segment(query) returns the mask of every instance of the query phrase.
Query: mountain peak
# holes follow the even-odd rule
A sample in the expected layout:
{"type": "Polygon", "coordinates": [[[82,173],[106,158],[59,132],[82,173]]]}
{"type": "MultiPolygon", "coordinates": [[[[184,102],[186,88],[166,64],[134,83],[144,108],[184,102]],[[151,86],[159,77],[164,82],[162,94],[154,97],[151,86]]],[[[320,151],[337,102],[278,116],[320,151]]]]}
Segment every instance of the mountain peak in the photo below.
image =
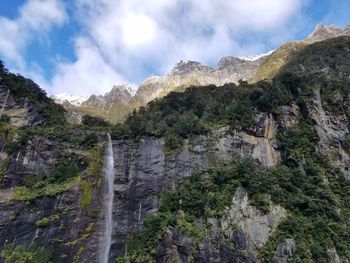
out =
{"type": "Polygon", "coordinates": [[[85,101],[88,99],[87,97],[74,94],[62,93],[51,96],[51,97],[56,103],[61,104],[67,102],[75,106],[79,106],[85,101]]]}
{"type": "Polygon", "coordinates": [[[346,26],[344,29],[340,28],[333,24],[334,25],[327,26],[321,23],[317,25],[314,30],[307,38],[308,39],[317,40],[317,41],[326,39],[331,38],[342,36],[349,36],[350,34],[350,25],[346,26]]]}
{"type": "Polygon", "coordinates": [[[106,93],[106,95],[112,93],[123,92],[127,92],[132,96],[134,96],[136,91],[130,86],[132,85],[126,84],[115,84],[112,88],[112,90],[110,92],[106,93]]]}
{"type": "Polygon", "coordinates": [[[214,70],[208,66],[196,61],[189,60],[187,61],[180,60],[175,66],[171,72],[170,71],[170,75],[185,75],[192,72],[196,72],[209,71],[214,70]]]}

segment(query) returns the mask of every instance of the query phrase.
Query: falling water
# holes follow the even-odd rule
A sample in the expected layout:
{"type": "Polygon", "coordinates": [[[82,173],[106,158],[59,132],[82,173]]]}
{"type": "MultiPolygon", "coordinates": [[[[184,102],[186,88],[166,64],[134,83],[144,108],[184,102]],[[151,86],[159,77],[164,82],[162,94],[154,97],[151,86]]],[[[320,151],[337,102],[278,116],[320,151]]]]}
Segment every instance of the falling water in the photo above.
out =
{"type": "Polygon", "coordinates": [[[104,199],[103,216],[104,220],[103,224],[104,228],[104,234],[101,239],[100,244],[100,259],[99,263],[109,263],[109,257],[111,244],[112,232],[112,211],[114,192],[113,188],[114,182],[114,165],[113,152],[111,138],[108,133],[108,142],[106,146],[106,151],[104,159],[104,169],[103,171],[105,180],[104,195],[104,199]]]}

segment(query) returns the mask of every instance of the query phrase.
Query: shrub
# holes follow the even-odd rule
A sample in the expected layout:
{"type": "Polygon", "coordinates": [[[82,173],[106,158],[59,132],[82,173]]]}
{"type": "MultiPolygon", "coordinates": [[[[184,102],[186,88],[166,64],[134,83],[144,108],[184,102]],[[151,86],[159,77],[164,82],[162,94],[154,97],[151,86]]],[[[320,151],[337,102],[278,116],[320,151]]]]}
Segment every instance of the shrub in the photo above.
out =
{"type": "Polygon", "coordinates": [[[13,248],[9,246],[6,246],[0,254],[0,255],[5,261],[5,263],[17,263],[15,262],[22,263],[20,262],[27,263],[50,263],[52,258],[52,251],[50,248],[34,246],[27,248],[21,245],[19,245],[13,248]]]}
{"type": "Polygon", "coordinates": [[[88,126],[100,126],[105,127],[109,126],[109,123],[103,119],[99,117],[95,117],[88,115],[84,115],[82,118],[82,124],[88,126]]]}
{"type": "Polygon", "coordinates": [[[43,218],[37,221],[36,224],[38,227],[45,227],[49,226],[50,222],[50,219],[46,217],[43,217],[43,218]]]}

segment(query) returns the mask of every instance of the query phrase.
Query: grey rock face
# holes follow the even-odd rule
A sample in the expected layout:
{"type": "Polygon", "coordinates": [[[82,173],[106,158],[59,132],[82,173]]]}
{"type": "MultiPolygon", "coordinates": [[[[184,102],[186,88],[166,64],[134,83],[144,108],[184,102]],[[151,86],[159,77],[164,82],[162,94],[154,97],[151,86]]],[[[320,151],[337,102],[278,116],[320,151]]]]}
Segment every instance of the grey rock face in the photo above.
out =
{"type": "Polygon", "coordinates": [[[268,240],[268,239],[277,227],[281,219],[285,217],[287,213],[285,209],[278,205],[271,205],[271,210],[269,213],[265,214],[249,204],[248,194],[246,190],[242,188],[238,188],[232,200],[231,207],[226,210],[227,216],[226,218],[221,220],[220,224],[222,229],[224,230],[228,229],[233,226],[237,226],[241,232],[245,234],[251,244],[254,248],[261,248],[268,240]]]}
{"type": "Polygon", "coordinates": [[[9,188],[15,186],[19,186],[23,185],[24,181],[30,177],[34,176],[42,172],[48,172],[48,170],[54,166],[56,160],[57,152],[61,150],[55,142],[37,137],[28,141],[27,145],[23,149],[21,148],[16,154],[15,158],[11,159],[9,167],[4,177],[3,182],[3,188],[9,188]]]}
{"type": "Polygon", "coordinates": [[[54,253],[53,257],[55,262],[72,262],[80,244],[68,245],[70,241],[78,240],[92,221],[81,213],[80,207],[79,188],[73,188],[71,191],[57,198],[44,198],[29,205],[25,203],[16,202],[8,200],[0,200],[0,251],[7,245],[22,245],[25,247],[32,245],[37,245],[52,248],[54,253]],[[36,222],[43,218],[48,218],[50,221],[48,226],[39,227],[36,222]]]}
{"type": "MultiPolygon", "coordinates": [[[[148,214],[157,211],[161,194],[177,187],[183,178],[189,177],[194,170],[203,170],[213,167],[220,161],[237,160],[248,158],[255,158],[259,160],[266,166],[271,166],[279,163],[279,153],[274,147],[272,142],[276,127],[276,123],[270,115],[258,115],[259,123],[249,134],[243,132],[231,131],[225,127],[214,131],[209,136],[194,136],[185,141],[181,151],[175,155],[165,155],[163,147],[164,140],[154,138],[144,138],[138,144],[130,140],[120,141],[113,141],[113,147],[116,173],[113,215],[114,224],[113,229],[113,243],[111,249],[111,258],[123,256],[127,248],[125,246],[126,242],[132,235],[141,231],[145,219],[148,214]]],[[[275,217],[280,218],[283,211],[277,208],[270,217],[261,215],[264,219],[255,222],[259,216],[252,217],[246,224],[247,228],[252,225],[253,221],[257,224],[266,225],[266,228],[262,228],[264,233],[258,233],[254,227],[243,234],[241,239],[234,241],[245,240],[244,246],[254,247],[262,244],[275,226],[273,222],[275,217]],[[247,236],[248,232],[252,234],[247,236]]],[[[215,258],[216,253],[228,253],[229,248],[218,248],[220,252],[206,251],[203,243],[203,253],[212,253],[212,257],[215,258]]],[[[169,253],[177,255],[175,250],[164,245],[163,253],[165,258],[169,253]]],[[[177,239],[177,234],[172,232],[166,240],[177,239]]],[[[199,261],[203,262],[217,262],[215,261],[199,261]]],[[[245,254],[241,251],[241,258],[245,254]]],[[[237,236],[236,232],[231,234],[237,236]]],[[[254,258],[253,254],[249,257],[254,258]]]]}
{"type": "Polygon", "coordinates": [[[306,40],[316,41],[320,41],[328,39],[343,36],[350,36],[350,25],[346,26],[344,29],[336,27],[335,25],[327,26],[323,24],[318,24],[313,32],[308,36],[306,40]]]}
{"type": "MultiPolygon", "coordinates": [[[[6,154],[9,161],[9,167],[5,172],[2,184],[0,190],[0,252],[7,245],[15,247],[21,245],[27,248],[33,245],[45,247],[53,250],[53,262],[65,262],[69,263],[74,261],[79,262],[93,262],[97,252],[98,239],[101,232],[98,224],[95,218],[89,216],[81,207],[82,192],[79,183],[72,183],[72,187],[67,192],[50,197],[43,197],[27,202],[16,201],[13,199],[15,191],[14,187],[23,186],[26,180],[43,172],[47,172],[57,164],[59,154],[66,153],[76,155],[83,154],[78,150],[64,143],[60,143],[40,137],[33,137],[27,141],[25,145],[19,148],[18,152],[12,155],[6,154]],[[47,218],[49,223],[41,226],[36,223],[43,218],[47,218]]],[[[100,206],[99,201],[98,192],[95,188],[92,193],[91,211],[97,211],[100,206]]],[[[0,263],[4,260],[0,258],[0,263]]]]}
{"type": "Polygon", "coordinates": [[[105,95],[95,96],[97,95],[92,95],[89,99],[82,103],[82,106],[88,106],[100,108],[103,110],[116,104],[117,103],[123,103],[125,104],[130,103],[131,99],[134,94],[133,89],[128,85],[115,85],[109,93],[108,91],[105,95]]]}
{"type": "Polygon", "coordinates": [[[229,83],[233,83],[237,84],[239,80],[243,80],[247,81],[252,78],[263,61],[264,61],[265,57],[260,58],[252,61],[233,57],[225,57],[220,60],[216,69],[210,67],[194,61],[186,61],[188,62],[181,61],[177,63],[171,72],[162,77],[153,77],[146,79],[137,91],[134,99],[135,101],[135,105],[141,106],[145,105],[152,100],[164,96],[172,91],[182,91],[189,87],[194,85],[198,86],[213,85],[220,86],[229,83]]]}
{"type": "Polygon", "coordinates": [[[336,250],[335,249],[333,250],[329,249],[328,248],[327,253],[329,259],[329,263],[341,263],[339,256],[336,250]]]}
{"type": "Polygon", "coordinates": [[[330,161],[335,167],[339,167],[349,179],[350,177],[350,173],[349,169],[350,165],[350,158],[349,154],[342,146],[342,142],[346,140],[346,137],[349,132],[348,128],[346,124],[347,118],[345,114],[336,115],[332,112],[325,110],[322,103],[322,99],[321,94],[319,89],[315,91],[314,97],[309,106],[310,117],[315,121],[316,125],[316,130],[320,139],[318,146],[318,151],[330,161]]]}
{"type": "Polygon", "coordinates": [[[0,110],[6,101],[6,102],[3,114],[7,115],[10,119],[10,125],[17,127],[21,127],[27,125],[31,126],[36,125],[40,125],[44,123],[43,112],[38,108],[36,104],[26,98],[23,98],[16,101],[11,94],[11,92],[6,100],[7,95],[7,88],[0,85],[0,110]]]}
{"type": "Polygon", "coordinates": [[[168,230],[160,245],[158,249],[156,262],[161,262],[173,263],[184,262],[189,262],[190,260],[191,250],[193,239],[185,236],[179,233],[175,230],[168,230]]]}
{"type": "Polygon", "coordinates": [[[274,259],[276,263],[287,263],[291,262],[291,260],[296,251],[296,245],[294,240],[292,239],[285,239],[278,245],[275,258],[274,259]]]}

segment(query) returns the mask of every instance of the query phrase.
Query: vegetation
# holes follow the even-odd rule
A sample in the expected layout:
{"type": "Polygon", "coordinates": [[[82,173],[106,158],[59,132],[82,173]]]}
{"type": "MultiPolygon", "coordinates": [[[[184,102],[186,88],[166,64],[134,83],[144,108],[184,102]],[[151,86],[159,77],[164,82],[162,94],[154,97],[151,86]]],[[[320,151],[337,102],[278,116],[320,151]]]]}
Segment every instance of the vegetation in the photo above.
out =
{"type": "Polygon", "coordinates": [[[100,117],[96,117],[88,115],[84,115],[82,118],[82,124],[87,126],[91,126],[106,127],[110,125],[109,123],[100,117]]]}
{"type": "Polygon", "coordinates": [[[52,250],[49,248],[44,247],[32,246],[28,248],[24,248],[26,247],[19,245],[15,247],[7,246],[1,251],[0,256],[2,258],[3,258],[5,263],[49,263],[51,262],[52,254],[52,250]]]}
{"type": "Polygon", "coordinates": [[[42,172],[35,176],[25,181],[25,186],[17,187],[15,189],[13,197],[14,200],[23,201],[29,201],[34,200],[40,197],[47,196],[54,196],[67,190],[78,180],[78,176],[81,171],[81,167],[79,167],[75,162],[69,162],[63,158],[47,175],[42,172]]]}
{"type": "MultiPolygon", "coordinates": [[[[296,55],[289,58],[290,62],[270,81],[265,81],[252,85],[242,82],[237,86],[230,84],[219,88],[212,86],[197,88],[193,87],[182,93],[171,93],[163,99],[152,102],[138,112],[134,112],[123,125],[118,125],[114,131],[113,136],[138,138],[145,135],[165,138],[166,149],[175,150],[182,145],[182,139],[192,135],[209,133],[211,127],[219,125],[230,125],[232,129],[249,130],[256,124],[256,113],[263,112],[272,114],[277,121],[281,120],[282,106],[296,103],[301,110],[301,117],[295,126],[278,130],[277,139],[282,158],[281,165],[266,169],[255,161],[247,160],[237,163],[226,163],[207,171],[196,173],[182,182],[178,189],[163,195],[159,211],[149,216],[145,223],[144,230],[139,236],[129,237],[129,253],[127,257],[118,260],[118,262],[146,262],[154,260],[157,248],[167,229],[176,229],[184,234],[194,237],[196,246],[212,230],[206,219],[225,216],[225,207],[229,206],[236,188],[241,185],[248,191],[251,203],[264,213],[268,213],[272,204],[279,204],[288,211],[288,215],[279,226],[265,246],[259,252],[259,259],[263,262],[272,262],[278,245],[283,239],[290,238],[296,240],[297,248],[294,258],[295,262],[328,262],[327,249],[335,249],[343,262],[350,257],[350,232],[349,217],[350,183],[339,170],[331,166],[325,158],[314,152],[319,139],[309,115],[309,105],[318,89],[322,95],[322,107],[336,114],[343,114],[349,117],[349,110],[343,106],[349,104],[350,81],[348,77],[350,70],[350,38],[340,38],[333,42],[320,43],[307,47],[296,55]]],[[[344,138],[343,146],[347,149],[348,139],[344,138]]]]}
{"type": "Polygon", "coordinates": [[[20,75],[11,73],[5,68],[2,61],[0,61],[0,84],[6,88],[10,90],[12,96],[16,99],[20,100],[25,97],[34,102],[39,108],[42,112],[42,115],[46,122],[46,125],[61,124],[66,123],[64,114],[65,112],[64,108],[60,105],[56,104],[52,99],[48,98],[46,92],[39,87],[36,83],[29,79],[27,79],[20,75]]]}
{"type": "Polygon", "coordinates": [[[260,252],[259,254],[263,262],[272,262],[278,243],[286,238],[293,238],[297,244],[297,257],[303,262],[328,262],[327,249],[336,248],[339,255],[343,258],[350,258],[350,227],[344,214],[339,209],[347,208],[350,195],[350,182],[344,180],[341,174],[330,167],[324,159],[314,154],[313,147],[315,140],[315,135],[310,125],[301,120],[300,126],[281,132],[279,136],[280,148],[283,153],[283,165],[268,169],[264,169],[256,161],[246,160],[239,163],[227,163],[205,172],[198,172],[184,181],[178,189],[165,195],[162,200],[159,212],[149,216],[146,221],[144,232],[136,239],[140,240],[137,244],[143,244],[129,249],[129,261],[138,263],[137,259],[154,255],[158,243],[168,228],[175,228],[183,233],[196,238],[197,242],[203,240],[206,232],[210,232],[210,225],[206,224],[208,218],[218,218],[224,216],[226,207],[230,206],[236,187],[241,186],[248,190],[251,203],[263,212],[268,214],[270,207],[270,199],[274,204],[279,204],[288,210],[289,215],[279,227],[274,236],[260,252]],[[334,193],[342,193],[335,197],[334,193]],[[325,183],[326,177],[330,184],[325,183]],[[306,163],[301,164],[300,159],[306,163]]]}
{"type": "Polygon", "coordinates": [[[43,217],[43,218],[37,221],[36,224],[38,227],[45,227],[49,226],[50,222],[50,219],[46,217],[43,217]]]}
{"type": "Polygon", "coordinates": [[[286,104],[291,101],[291,94],[282,87],[280,81],[276,81],[271,83],[264,82],[254,85],[243,83],[239,86],[232,84],[228,84],[222,87],[209,86],[205,87],[192,87],[181,93],[172,92],[162,99],[150,102],[146,108],[141,107],[139,111],[134,113],[122,124],[117,124],[112,131],[113,138],[139,138],[146,136],[164,137],[165,143],[165,148],[167,152],[173,152],[182,146],[182,140],[192,135],[207,134],[213,126],[229,125],[234,129],[246,130],[252,127],[256,122],[256,116],[259,111],[278,114],[279,106],[286,104]]]}
{"type": "Polygon", "coordinates": [[[82,194],[81,207],[91,216],[96,215],[90,211],[90,206],[92,199],[93,188],[98,189],[100,185],[101,181],[101,175],[103,164],[103,153],[102,149],[96,147],[89,151],[89,164],[87,168],[86,177],[85,175],[81,183],[82,194]]]}

